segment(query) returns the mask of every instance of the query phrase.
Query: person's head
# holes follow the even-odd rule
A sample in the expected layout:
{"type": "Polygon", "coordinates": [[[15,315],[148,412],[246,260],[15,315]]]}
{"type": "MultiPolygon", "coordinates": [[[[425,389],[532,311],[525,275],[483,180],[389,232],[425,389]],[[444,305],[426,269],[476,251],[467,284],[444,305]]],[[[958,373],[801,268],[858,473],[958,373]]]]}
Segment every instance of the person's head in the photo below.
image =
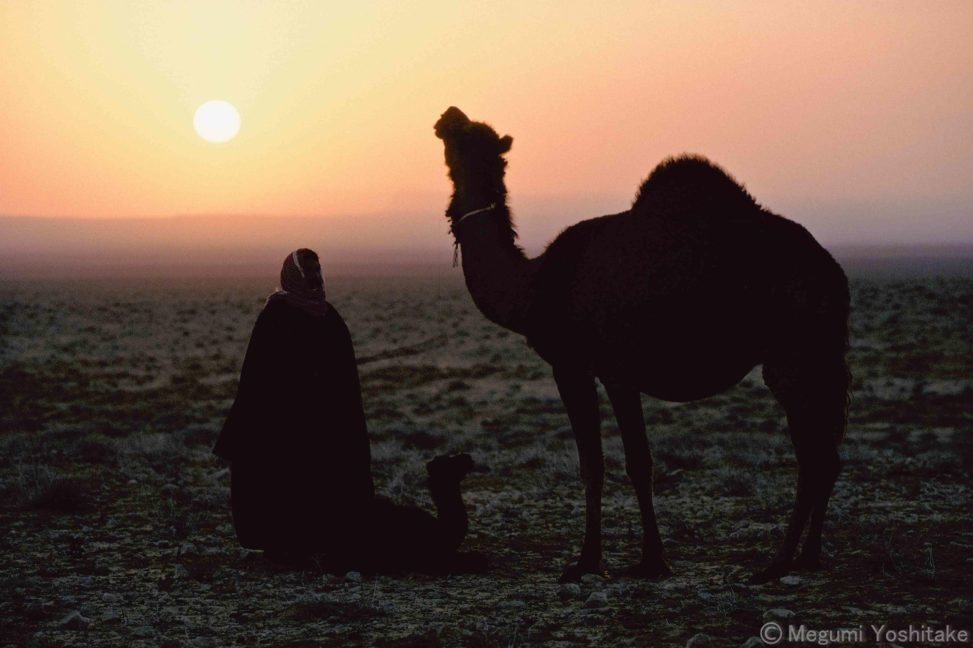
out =
{"type": "Polygon", "coordinates": [[[302,295],[315,294],[324,294],[324,279],[318,256],[313,250],[302,248],[292,252],[284,261],[280,274],[281,288],[285,291],[302,295]]]}

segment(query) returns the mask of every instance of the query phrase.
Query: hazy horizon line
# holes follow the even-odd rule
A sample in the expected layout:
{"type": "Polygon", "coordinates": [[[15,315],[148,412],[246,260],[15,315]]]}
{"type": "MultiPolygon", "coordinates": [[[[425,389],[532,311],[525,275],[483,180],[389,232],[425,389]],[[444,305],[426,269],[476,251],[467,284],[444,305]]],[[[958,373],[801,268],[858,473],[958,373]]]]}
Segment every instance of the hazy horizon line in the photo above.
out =
{"type": "MultiPolygon", "coordinates": [[[[5,255],[0,261],[0,281],[42,279],[99,279],[123,277],[142,278],[251,278],[264,277],[274,280],[285,252],[262,250],[240,250],[223,249],[171,258],[135,258],[118,255],[33,253],[13,256],[5,255]]],[[[897,244],[855,244],[826,246],[850,276],[973,276],[973,244],[953,244],[905,246],[897,244]]],[[[339,255],[323,255],[326,275],[348,277],[443,277],[451,275],[462,279],[462,268],[453,265],[452,245],[444,249],[432,248],[349,250],[339,255]]]]}
{"type": "MultiPolygon", "coordinates": [[[[177,215],[154,217],[135,216],[114,218],[58,217],[0,215],[0,276],[9,277],[111,276],[117,274],[148,276],[274,275],[286,253],[301,246],[315,249],[331,274],[437,274],[451,270],[455,248],[444,217],[413,219],[405,212],[392,213],[382,220],[352,215],[336,216],[244,214],[177,215]],[[226,226],[231,221],[240,227],[226,226]]],[[[836,258],[856,268],[901,266],[911,259],[920,267],[954,271],[973,266],[973,240],[930,240],[907,243],[896,240],[834,240],[834,235],[817,238],[836,258]]],[[[538,256],[565,226],[548,219],[519,240],[528,256],[538,256]]]]}

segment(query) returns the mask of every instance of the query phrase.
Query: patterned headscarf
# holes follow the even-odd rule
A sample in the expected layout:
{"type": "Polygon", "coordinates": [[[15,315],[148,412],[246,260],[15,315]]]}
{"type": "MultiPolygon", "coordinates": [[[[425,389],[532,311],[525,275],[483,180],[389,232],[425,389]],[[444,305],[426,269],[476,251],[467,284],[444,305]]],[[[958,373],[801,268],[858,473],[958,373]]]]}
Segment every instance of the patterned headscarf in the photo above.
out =
{"type": "Polygon", "coordinates": [[[280,289],[271,295],[268,301],[282,300],[307,312],[317,316],[322,316],[326,314],[329,308],[325,295],[323,275],[320,265],[318,255],[310,249],[302,248],[292,252],[284,261],[280,275],[280,289]]]}

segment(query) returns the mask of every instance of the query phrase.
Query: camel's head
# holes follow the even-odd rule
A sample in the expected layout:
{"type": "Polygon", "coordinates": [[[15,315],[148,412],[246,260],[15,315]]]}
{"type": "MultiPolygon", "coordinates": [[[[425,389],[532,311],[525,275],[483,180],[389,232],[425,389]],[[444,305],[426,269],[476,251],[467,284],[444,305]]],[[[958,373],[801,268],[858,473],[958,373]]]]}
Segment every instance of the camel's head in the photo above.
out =
{"type": "Polygon", "coordinates": [[[480,188],[502,189],[503,175],[506,162],[502,156],[510,150],[512,142],[511,136],[499,137],[495,130],[486,124],[472,121],[456,107],[450,107],[442,115],[434,127],[436,136],[444,141],[446,162],[450,176],[458,190],[480,188]]]}

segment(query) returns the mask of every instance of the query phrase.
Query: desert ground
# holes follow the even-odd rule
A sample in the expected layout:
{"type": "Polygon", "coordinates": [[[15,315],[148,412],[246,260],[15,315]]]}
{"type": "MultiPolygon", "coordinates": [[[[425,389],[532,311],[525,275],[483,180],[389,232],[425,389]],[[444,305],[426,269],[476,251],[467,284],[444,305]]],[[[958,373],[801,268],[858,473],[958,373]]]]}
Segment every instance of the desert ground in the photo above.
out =
{"type": "MultiPolygon", "coordinates": [[[[276,278],[117,280],[0,280],[0,646],[477,646],[758,646],[765,621],[817,630],[862,629],[865,645],[925,645],[889,634],[876,641],[872,626],[973,630],[973,499],[970,492],[973,463],[973,274],[852,274],[852,363],[855,391],[842,465],[825,529],[826,569],[755,587],[747,578],[765,565],[782,535],[792,504],[797,471],[783,416],[755,370],[737,388],[704,401],[678,405],[642,399],[656,461],[656,506],[674,576],[654,582],[625,577],[624,568],[638,558],[641,532],[635,499],[625,474],[621,442],[603,396],[607,480],[604,517],[605,577],[588,576],[577,587],[558,584],[559,572],[581,547],[583,496],[573,438],[548,368],[519,337],[489,323],[474,309],[457,269],[435,277],[329,277],[329,296],[351,328],[360,365],[376,485],[383,496],[432,509],[424,484],[424,463],[439,453],[469,452],[481,468],[463,483],[472,524],[464,548],[488,555],[490,572],[476,575],[332,574],[320,568],[283,569],[238,546],[230,521],[228,467],[209,452],[233,397],[251,326],[276,278]],[[382,359],[382,352],[404,348],[410,353],[382,359]]],[[[861,645],[846,638],[831,645],[861,645]]]]}

